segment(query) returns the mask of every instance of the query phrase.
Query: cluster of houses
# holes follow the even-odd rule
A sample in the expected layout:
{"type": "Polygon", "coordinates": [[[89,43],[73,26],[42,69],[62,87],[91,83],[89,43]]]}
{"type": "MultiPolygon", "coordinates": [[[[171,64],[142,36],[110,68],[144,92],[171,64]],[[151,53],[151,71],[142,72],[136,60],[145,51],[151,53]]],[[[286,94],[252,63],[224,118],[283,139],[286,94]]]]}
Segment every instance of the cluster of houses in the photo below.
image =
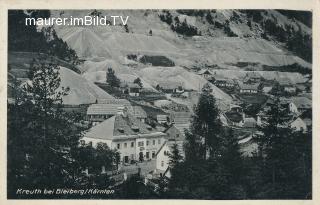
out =
{"type": "Polygon", "coordinates": [[[189,129],[191,114],[188,112],[183,112],[159,113],[155,119],[157,122],[156,126],[148,125],[149,117],[147,113],[141,106],[133,105],[126,99],[98,99],[95,103],[88,106],[86,116],[92,127],[86,131],[80,141],[80,145],[85,146],[91,146],[96,147],[100,143],[105,143],[112,149],[116,149],[120,154],[120,163],[124,166],[135,166],[137,163],[152,160],[156,161],[156,165],[150,172],[155,175],[160,173],[163,174],[168,172],[169,152],[173,144],[178,144],[182,154],[183,153],[184,129],[189,129]]]}
{"type": "MultiPolygon", "coordinates": [[[[132,103],[126,99],[98,99],[95,103],[90,105],[87,109],[86,116],[92,127],[88,130],[80,141],[82,145],[97,146],[98,143],[105,143],[112,149],[116,149],[120,154],[120,163],[124,166],[134,166],[141,162],[146,162],[150,161],[154,162],[153,168],[149,170],[145,176],[146,183],[150,183],[161,176],[170,177],[169,162],[169,157],[174,144],[178,145],[181,154],[184,155],[183,146],[185,139],[184,129],[189,129],[192,115],[190,111],[163,110],[149,103],[148,110],[142,104],[136,103],[132,103]],[[157,112],[158,108],[163,112],[157,112]]],[[[266,125],[271,107],[275,102],[274,96],[270,93],[276,83],[269,80],[265,80],[258,72],[249,72],[240,80],[227,79],[211,73],[209,70],[204,70],[198,73],[218,87],[228,90],[234,90],[241,95],[255,95],[259,93],[264,93],[268,98],[260,107],[256,115],[248,115],[240,100],[234,100],[234,104],[230,104],[228,108],[220,111],[220,118],[222,125],[230,127],[237,130],[243,130],[247,132],[241,137],[239,143],[247,152],[247,157],[258,148],[251,140],[253,136],[259,134],[258,127],[262,127],[266,125]]],[[[280,104],[289,114],[289,118],[286,125],[297,131],[307,132],[311,130],[312,124],[312,105],[310,96],[305,85],[293,85],[287,79],[283,79],[278,82],[278,86],[281,86],[283,91],[292,94],[280,98],[280,104]],[[301,95],[296,95],[297,90],[304,91],[301,95]]],[[[182,94],[186,92],[182,85],[176,82],[168,83],[158,83],[156,89],[161,93],[182,94]]],[[[138,96],[142,89],[136,84],[127,84],[122,84],[121,89],[127,94],[131,96],[138,96]]]]}
{"type": "Polygon", "coordinates": [[[258,72],[250,71],[252,72],[247,72],[245,76],[241,79],[233,79],[222,76],[211,71],[207,69],[199,70],[198,74],[205,78],[207,80],[215,85],[220,88],[230,93],[247,94],[253,94],[262,93],[267,94],[271,92],[274,87],[278,86],[281,91],[285,94],[294,95],[298,93],[305,93],[310,91],[312,83],[310,79],[307,83],[297,83],[293,82],[288,78],[284,77],[275,79],[266,79],[258,72]]]}

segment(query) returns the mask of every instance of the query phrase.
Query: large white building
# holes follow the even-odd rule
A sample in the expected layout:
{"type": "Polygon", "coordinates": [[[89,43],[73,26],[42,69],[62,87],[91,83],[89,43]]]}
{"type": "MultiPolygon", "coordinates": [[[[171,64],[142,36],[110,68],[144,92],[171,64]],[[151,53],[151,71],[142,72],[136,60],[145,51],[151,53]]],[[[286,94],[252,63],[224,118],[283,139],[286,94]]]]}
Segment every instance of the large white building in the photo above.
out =
{"type": "Polygon", "coordinates": [[[105,143],[112,149],[117,149],[119,152],[121,157],[121,161],[125,163],[129,163],[133,160],[137,161],[141,159],[145,160],[154,158],[157,152],[165,141],[165,134],[156,130],[150,126],[139,120],[129,113],[124,109],[119,108],[117,114],[104,121],[97,125],[91,128],[80,141],[82,143],[90,143],[94,147],[99,143],[105,143]]]}

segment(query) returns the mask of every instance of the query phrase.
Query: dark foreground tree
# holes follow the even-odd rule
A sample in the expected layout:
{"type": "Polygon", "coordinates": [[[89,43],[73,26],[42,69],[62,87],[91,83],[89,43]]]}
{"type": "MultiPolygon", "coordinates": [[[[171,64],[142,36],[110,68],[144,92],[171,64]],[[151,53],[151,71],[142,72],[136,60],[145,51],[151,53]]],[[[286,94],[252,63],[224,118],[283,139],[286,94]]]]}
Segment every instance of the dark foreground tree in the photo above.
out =
{"type": "Polygon", "coordinates": [[[228,132],[221,132],[223,131],[218,118],[218,110],[215,104],[215,100],[211,93],[210,85],[206,85],[202,90],[198,103],[194,110],[195,114],[193,118],[190,131],[185,132],[186,137],[185,150],[185,159],[178,163],[173,163],[174,165],[171,169],[171,177],[169,181],[168,189],[167,193],[169,197],[176,198],[207,199],[243,199],[246,195],[244,188],[241,184],[241,178],[239,178],[241,171],[239,168],[242,164],[237,140],[233,134],[228,132]]]}
{"type": "MultiPolygon", "coordinates": [[[[62,97],[67,94],[69,89],[61,87],[59,71],[59,67],[52,63],[51,59],[35,59],[31,64],[29,75],[30,81],[26,81],[25,85],[14,86],[15,90],[14,95],[15,103],[8,106],[8,198],[27,197],[24,195],[16,195],[17,188],[34,189],[72,187],[80,185],[95,186],[99,185],[96,181],[105,182],[108,178],[105,177],[103,181],[99,180],[89,180],[85,181],[81,172],[86,165],[92,164],[92,167],[99,167],[100,171],[102,166],[109,168],[115,160],[115,155],[113,151],[102,145],[92,151],[88,150],[87,155],[82,154],[82,157],[77,157],[78,150],[80,149],[78,145],[79,139],[84,128],[81,123],[81,119],[76,115],[65,113],[62,109],[62,97]]],[[[32,195],[36,198],[50,197],[52,196],[42,196],[32,195]]]]}
{"type": "Polygon", "coordinates": [[[263,169],[263,180],[265,185],[258,195],[263,198],[286,199],[300,199],[311,198],[311,161],[312,155],[311,149],[312,133],[294,132],[286,126],[286,110],[282,108],[278,99],[272,107],[269,113],[270,116],[267,125],[263,130],[264,134],[259,141],[264,158],[263,169]]]}

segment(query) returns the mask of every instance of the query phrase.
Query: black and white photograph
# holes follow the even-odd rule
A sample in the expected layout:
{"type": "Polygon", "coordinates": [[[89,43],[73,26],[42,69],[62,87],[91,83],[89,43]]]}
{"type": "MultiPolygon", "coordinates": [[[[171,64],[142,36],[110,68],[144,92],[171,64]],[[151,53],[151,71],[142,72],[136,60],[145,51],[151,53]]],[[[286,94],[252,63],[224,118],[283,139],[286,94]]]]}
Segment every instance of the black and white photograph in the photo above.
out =
{"type": "Polygon", "coordinates": [[[312,39],[312,10],[258,9],[97,9],[72,9],[8,9],[7,56],[7,168],[6,179],[7,199],[171,199],[216,200],[313,200],[312,165],[312,39]]]}

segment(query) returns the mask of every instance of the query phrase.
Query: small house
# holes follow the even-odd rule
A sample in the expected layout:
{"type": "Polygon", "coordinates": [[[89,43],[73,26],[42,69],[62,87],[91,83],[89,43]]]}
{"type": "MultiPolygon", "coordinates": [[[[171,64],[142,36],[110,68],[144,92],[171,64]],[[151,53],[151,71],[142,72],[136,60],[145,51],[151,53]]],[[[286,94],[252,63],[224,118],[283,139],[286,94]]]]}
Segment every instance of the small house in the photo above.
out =
{"type": "Polygon", "coordinates": [[[290,112],[292,113],[299,114],[312,109],[312,101],[309,99],[305,97],[293,97],[290,99],[289,108],[290,112]]]}
{"type": "Polygon", "coordinates": [[[259,83],[251,84],[246,84],[240,83],[239,85],[239,89],[240,93],[243,93],[254,94],[258,93],[260,88],[260,84],[259,83]]]}

